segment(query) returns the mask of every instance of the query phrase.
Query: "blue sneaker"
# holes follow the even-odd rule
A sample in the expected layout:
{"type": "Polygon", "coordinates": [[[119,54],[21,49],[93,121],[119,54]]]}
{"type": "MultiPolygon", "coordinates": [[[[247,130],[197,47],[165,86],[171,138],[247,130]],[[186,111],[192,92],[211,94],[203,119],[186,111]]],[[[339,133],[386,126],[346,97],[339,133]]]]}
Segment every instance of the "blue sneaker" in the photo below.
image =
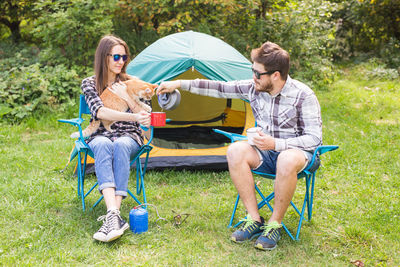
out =
{"type": "Polygon", "coordinates": [[[262,250],[272,250],[277,246],[277,242],[280,240],[281,236],[281,231],[282,225],[277,222],[273,222],[269,223],[261,227],[263,231],[263,232],[256,241],[255,243],[255,247],[262,250]]]}
{"type": "Polygon", "coordinates": [[[231,239],[233,242],[240,243],[251,240],[256,237],[260,236],[262,232],[261,226],[262,227],[264,223],[264,219],[260,216],[262,222],[254,221],[251,217],[249,213],[245,218],[241,220],[243,223],[242,227],[234,232],[231,236],[231,239]]]}

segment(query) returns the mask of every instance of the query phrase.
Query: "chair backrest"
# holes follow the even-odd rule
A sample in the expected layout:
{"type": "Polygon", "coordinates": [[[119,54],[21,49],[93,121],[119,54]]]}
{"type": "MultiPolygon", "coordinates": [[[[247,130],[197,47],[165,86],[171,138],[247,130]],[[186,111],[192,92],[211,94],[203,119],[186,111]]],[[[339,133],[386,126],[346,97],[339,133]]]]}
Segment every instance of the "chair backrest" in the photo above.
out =
{"type": "Polygon", "coordinates": [[[90,110],[86,102],[85,97],[84,95],[80,95],[79,110],[79,118],[82,118],[82,114],[91,114],[90,110]]]}

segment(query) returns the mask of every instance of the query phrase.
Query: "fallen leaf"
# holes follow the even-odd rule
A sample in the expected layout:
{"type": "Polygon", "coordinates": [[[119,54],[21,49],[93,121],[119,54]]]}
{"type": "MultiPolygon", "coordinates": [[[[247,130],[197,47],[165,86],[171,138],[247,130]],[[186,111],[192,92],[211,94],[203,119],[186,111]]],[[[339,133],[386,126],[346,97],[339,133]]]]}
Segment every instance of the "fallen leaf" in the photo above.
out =
{"type": "Polygon", "coordinates": [[[356,261],[352,261],[351,263],[356,266],[360,267],[364,267],[364,263],[360,260],[354,260],[356,261]]]}

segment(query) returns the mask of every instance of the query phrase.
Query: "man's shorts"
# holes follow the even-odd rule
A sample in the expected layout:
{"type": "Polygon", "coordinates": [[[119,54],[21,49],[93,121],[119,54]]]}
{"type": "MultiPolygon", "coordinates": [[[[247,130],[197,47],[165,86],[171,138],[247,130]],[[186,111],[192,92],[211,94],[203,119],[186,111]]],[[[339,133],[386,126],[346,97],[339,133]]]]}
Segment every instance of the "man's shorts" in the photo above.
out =
{"type": "MultiPolygon", "coordinates": [[[[276,174],[276,167],[278,156],[281,153],[273,150],[266,150],[260,151],[257,147],[253,146],[256,150],[260,158],[260,163],[254,170],[253,168],[254,171],[266,173],[271,174],[276,174]]],[[[305,154],[306,162],[302,169],[299,172],[299,173],[305,169],[310,164],[312,159],[313,153],[306,151],[301,151],[305,154]]],[[[317,156],[313,164],[308,171],[312,172],[319,168],[320,162],[320,160],[318,156],[317,156]]]]}

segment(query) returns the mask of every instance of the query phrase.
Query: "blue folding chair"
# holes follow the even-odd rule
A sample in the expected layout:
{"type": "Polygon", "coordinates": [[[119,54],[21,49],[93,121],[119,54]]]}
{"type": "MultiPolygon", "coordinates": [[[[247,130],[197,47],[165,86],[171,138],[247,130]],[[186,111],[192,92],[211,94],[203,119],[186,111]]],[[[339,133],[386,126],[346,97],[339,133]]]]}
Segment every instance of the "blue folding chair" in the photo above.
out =
{"type": "MultiPolygon", "coordinates": [[[[305,194],[302,206],[300,211],[296,205],[291,201],[290,203],[291,205],[299,216],[299,220],[295,237],[283,222],[282,226],[289,236],[294,240],[299,240],[299,236],[303,221],[303,220],[310,221],[312,217],[312,213],[314,193],[315,179],[316,173],[318,169],[314,170],[310,170],[310,166],[312,166],[315,160],[323,154],[327,152],[332,151],[338,149],[338,146],[334,145],[323,145],[325,146],[320,146],[315,150],[311,161],[307,168],[298,174],[298,179],[305,178],[306,185],[305,188],[305,194]],[[305,219],[305,213],[307,207],[307,219],[305,219]]],[[[259,187],[255,183],[255,190],[260,196],[262,200],[258,204],[258,209],[260,209],[266,205],[267,205],[271,212],[274,211],[270,203],[274,198],[275,194],[273,192],[266,196],[262,192],[259,187]]],[[[214,129],[215,132],[222,134],[229,138],[233,142],[241,140],[247,140],[247,137],[238,134],[226,132],[218,129],[214,129]]],[[[229,223],[228,228],[232,226],[240,197],[238,193],[234,206],[234,207],[229,223]]],[[[275,175],[271,174],[254,171],[252,171],[253,174],[258,175],[265,178],[271,179],[275,179],[275,175]]],[[[233,226],[236,227],[242,223],[240,220],[238,223],[233,226]]]]}
{"type": "MultiPolygon", "coordinates": [[[[79,113],[79,117],[77,118],[67,120],[61,119],[57,121],[70,124],[77,127],[80,135],[75,142],[75,146],[70,156],[69,163],[77,156],[77,174],[78,180],[77,191],[78,195],[81,199],[83,211],[85,211],[85,198],[95,189],[98,184],[97,182],[86,192],[84,190],[87,156],[94,158],[94,154],[83,138],[81,125],[84,120],[82,115],[87,114],[91,114],[84,95],[80,95],[79,113]]],[[[150,130],[150,137],[146,144],[145,143],[131,161],[130,166],[136,163],[136,193],[138,197],[142,192],[143,196],[143,204],[147,203],[145,191],[144,178],[146,171],[150,150],[152,150],[152,146],[150,144],[153,138],[153,126],[150,126],[150,129],[142,126],[142,129],[146,131],[150,130]],[[142,158],[140,157],[144,154],[146,155],[142,158]]],[[[128,189],[128,193],[139,205],[142,204],[136,196],[128,189]]],[[[104,198],[101,196],[92,207],[92,209],[97,206],[99,202],[104,198]]]]}

